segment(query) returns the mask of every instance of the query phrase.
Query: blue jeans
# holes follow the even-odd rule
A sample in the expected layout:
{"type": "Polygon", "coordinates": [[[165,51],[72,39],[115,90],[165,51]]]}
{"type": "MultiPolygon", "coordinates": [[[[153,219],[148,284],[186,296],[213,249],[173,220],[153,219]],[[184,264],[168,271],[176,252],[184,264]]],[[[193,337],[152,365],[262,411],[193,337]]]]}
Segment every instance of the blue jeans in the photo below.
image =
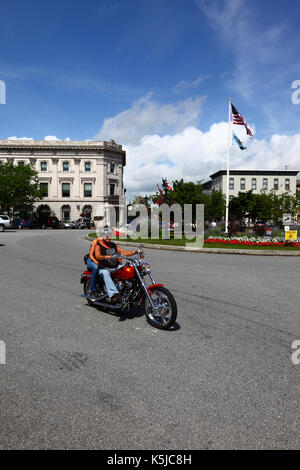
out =
{"type": "Polygon", "coordinates": [[[118,293],[118,291],[111,277],[111,272],[113,272],[117,270],[115,269],[110,268],[106,268],[104,269],[99,269],[99,272],[102,276],[103,277],[107,292],[107,293],[110,298],[117,293],[118,293]]]}
{"type": "Polygon", "coordinates": [[[115,271],[116,269],[107,268],[103,269],[100,269],[98,265],[95,263],[89,258],[88,257],[87,264],[88,269],[92,271],[92,276],[90,288],[91,293],[96,291],[96,284],[97,276],[98,272],[102,275],[106,288],[108,296],[111,298],[114,294],[118,293],[118,291],[112,279],[111,280],[111,275],[110,273],[115,271]]]}
{"type": "Polygon", "coordinates": [[[96,290],[96,281],[99,268],[99,266],[95,263],[89,258],[88,257],[87,264],[88,269],[92,272],[92,276],[91,280],[90,289],[91,292],[95,292],[96,290]]]}

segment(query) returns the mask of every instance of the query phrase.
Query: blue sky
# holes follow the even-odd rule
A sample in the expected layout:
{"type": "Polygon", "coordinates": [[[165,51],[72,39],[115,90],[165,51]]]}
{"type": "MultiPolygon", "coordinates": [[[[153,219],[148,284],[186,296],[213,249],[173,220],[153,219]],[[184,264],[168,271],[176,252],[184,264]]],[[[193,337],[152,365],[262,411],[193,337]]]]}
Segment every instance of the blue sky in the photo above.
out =
{"type": "MultiPolygon", "coordinates": [[[[212,126],[220,126],[215,138],[223,139],[222,123],[227,120],[229,96],[255,132],[255,144],[250,143],[248,152],[238,154],[236,163],[240,166],[249,166],[257,154],[278,142],[278,136],[290,138],[280,150],[293,144],[297,149],[300,120],[300,106],[292,103],[292,82],[300,79],[299,53],[300,49],[299,25],[300,5],[298,1],[283,2],[278,0],[251,1],[237,0],[138,0],[38,1],[2,0],[0,7],[0,79],[6,82],[6,105],[0,105],[0,138],[5,139],[12,136],[41,139],[49,135],[76,140],[113,138],[120,143],[137,159],[141,150],[144,156],[139,164],[145,167],[151,160],[152,182],[158,177],[157,167],[173,169],[169,177],[192,177],[196,171],[199,178],[221,165],[223,148],[218,141],[212,150],[212,126]],[[204,142],[194,168],[184,171],[186,155],[173,160],[170,148],[153,151],[153,139],[158,138],[161,145],[169,138],[171,147],[184,132],[191,138],[187,130],[194,131],[204,142]]],[[[253,164],[264,164],[269,167],[281,165],[280,154],[273,161],[270,153],[267,165],[262,157],[253,164]]],[[[137,191],[148,190],[141,175],[141,184],[131,188],[137,191]]],[[[299,153],[288,163],[300,168],[299,153]]],[[[196,147],[187,152],[198,152],[196,147]]],[[[244,135],[239,128],[239,137],[244,135]]]]}

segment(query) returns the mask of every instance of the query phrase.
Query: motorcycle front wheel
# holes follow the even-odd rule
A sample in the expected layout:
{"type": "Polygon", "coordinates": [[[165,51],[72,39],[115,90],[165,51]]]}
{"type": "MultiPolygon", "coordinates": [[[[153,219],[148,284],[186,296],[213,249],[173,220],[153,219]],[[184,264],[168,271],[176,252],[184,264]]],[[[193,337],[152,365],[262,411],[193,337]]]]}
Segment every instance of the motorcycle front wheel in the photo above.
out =
{"type": "Polygon", "coordinates": [[[147,319],[148,323],[155,327],[159,329],[166,330],[173,326],[176,320],[177,316],[177,307],[176,302],[173,296],[169,290],[163,287],[153,287],[150,291],[151,299],[155,307],[159,307],[157,309],[153,309],[147,296],[145,297],[143,302],[145,314],[147,319]]]}

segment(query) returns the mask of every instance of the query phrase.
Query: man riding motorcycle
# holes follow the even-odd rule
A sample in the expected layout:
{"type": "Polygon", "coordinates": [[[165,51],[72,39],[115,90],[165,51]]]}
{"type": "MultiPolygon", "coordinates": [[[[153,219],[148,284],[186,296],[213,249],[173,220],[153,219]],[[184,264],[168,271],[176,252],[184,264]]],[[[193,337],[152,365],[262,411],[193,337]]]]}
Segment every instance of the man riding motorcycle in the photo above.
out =
{"type": "Polygon", "coordinates": [[[100,232],[101,238],[98,238],[92,242],[87,263],[87,267],[91,270],[92,274],[89,298],[93,299],[97,299],[96,282],[98,272],[103,278],[106,287],[107,293],[111,300],[112,305],[121,301],[121,297],[111,277],[111,272],[113,272],[117,269],[118,261],[116,254],[120,253],[126,256],[134,256],[138,251],[126,251],[111,241],[112,231],[110,227],[104,226],[100,232]]]}

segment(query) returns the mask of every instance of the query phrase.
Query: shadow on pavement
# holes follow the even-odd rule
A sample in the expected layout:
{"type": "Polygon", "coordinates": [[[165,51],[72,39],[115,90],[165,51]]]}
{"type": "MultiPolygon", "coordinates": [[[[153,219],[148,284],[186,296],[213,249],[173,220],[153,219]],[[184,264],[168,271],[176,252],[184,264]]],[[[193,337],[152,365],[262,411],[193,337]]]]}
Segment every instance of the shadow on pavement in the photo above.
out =
{"type": "MultiPolygon", "coordinates": [[[[102,313],[108,314],[119,318],[119,321],[133,320],[133,319],[141,317],[145,315],[141,308],[134,308],[132,309],[128,312],[121,312],[117,310],[110,310],[107,308],[92,306],[88,304],[86,305],[92,308],[97,308],[98,311],[102,313]]],[[[165,331],[173,332],[178,331],[181,327],[176,321],[173,326],[167,330],[165,331]]]]}

